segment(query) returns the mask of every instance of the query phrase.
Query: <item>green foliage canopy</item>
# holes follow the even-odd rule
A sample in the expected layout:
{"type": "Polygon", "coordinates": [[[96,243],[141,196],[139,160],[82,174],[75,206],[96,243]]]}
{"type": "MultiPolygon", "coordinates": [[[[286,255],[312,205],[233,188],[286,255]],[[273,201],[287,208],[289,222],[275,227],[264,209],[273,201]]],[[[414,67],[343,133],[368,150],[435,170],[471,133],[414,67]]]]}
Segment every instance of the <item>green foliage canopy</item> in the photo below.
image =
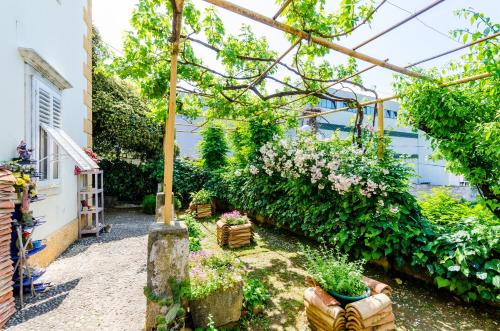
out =
{"type": "Polygon", "coordinates": [[[92,118],[93,124],[94,151],[107,158],[119,158],[124,157],[143,160],[157,158],[161,155],[162,137],[162,125],[156,122],[146,102],[140,96],[136,86],[120,79],[109,72],[103,62],[111,56],[94,28],[93,39],[93,67],[92,104],[93,114],[92,118]]]}
{"type": "MultiPolygon", "coordinates": [[[[403,122],[425,132],[430,139],[433,146],[446,161],[451,171],[464,175],[466,179],[478,189],[496,215],[500,217],[500,111],[498,107],[500,103],[500,59],[498,43],[490,40],[472,47],[471,52],[449,66],[446,71],[450,80],[486,72],[491,74],[490,78],[450,87],[441,87],[437,81],[416,80],[401,76],[394,86],[401,98],[403,122]]],[[[468,29],[457,30],[455,34],[463,37],[463,41],[478,39],[500,31],[500,25],[494,23],[482,14],[467,10],[458,12],[477,26],[476,32],[468,29]]],[[[435,69],[428,74],[437,77],[435,69]]]]}
{"type": "MultiPolygon", "coordinates": [[[[286,114],[294,115],[306,105],[316,104],[319,98],[330,100],[345,100],[331,91],[314,92],[318,89],[357,70],[357,62],[352,59],[333,65],[324,58],[331,50],[302,40],[294,50],[291,65],[282,61],[254,85],[249,85],[274,62],[281,52],[272,48],[267,39],[258,37],[248,25],[242,25],[238,33],[230,35],[213,6],[201,10],[189,0],[185,2],[181,47],[178,65],[178,91],[182,94],[178,106],[179,113],[194,117],[204,108],[204,117],[244,117],[258,113],[271,114],[268,110],[273,110],[273,117],[286,114]],[[209,51],[217,58],[219,66],[208,65],[204,59],[209,51]],[[292,97],[309,95],[292,106],[282,106],[292,97]],[[244,89],[248,90],[240,96],[244,89]]],[[[132,77],[140,83],[141,89],[154,103],[157,110],[165,116],[167,94],[169,89],[172,12],[169,0],[140,0],[131,19],[132,30],[125,39],[123,57],[116,58],[114,66],[123,77],[132,77]]],[[[344,0],[335,8],[324,0],[297,0],[286,9],[281,18],[289,24],[332,40],[338,39],[340,35],[348,34],[358,27],[369,22],[375,9],[372,0],[344,0]]],[[[296,36],[285,36],[290,43],[296,41],[296,36]]],[[[351,82],[359,85],[360,81],[357,77],[351,82]]],[[[280,5],[285,1],[279,0],[280,5]]]]}

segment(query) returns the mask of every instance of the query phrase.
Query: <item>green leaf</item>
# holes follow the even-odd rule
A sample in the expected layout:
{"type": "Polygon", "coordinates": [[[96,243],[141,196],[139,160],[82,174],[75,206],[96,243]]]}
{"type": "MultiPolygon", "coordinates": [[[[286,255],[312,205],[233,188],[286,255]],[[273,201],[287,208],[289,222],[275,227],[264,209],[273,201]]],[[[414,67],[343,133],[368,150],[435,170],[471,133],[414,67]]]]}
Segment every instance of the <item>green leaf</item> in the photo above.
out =
{"type": "Polygon", "coordinates": [[[439,288],[446,287],[450,285],[450,280],[440,277],[436,277],[435,279],[437,283],[438,287],[439,288]]]}

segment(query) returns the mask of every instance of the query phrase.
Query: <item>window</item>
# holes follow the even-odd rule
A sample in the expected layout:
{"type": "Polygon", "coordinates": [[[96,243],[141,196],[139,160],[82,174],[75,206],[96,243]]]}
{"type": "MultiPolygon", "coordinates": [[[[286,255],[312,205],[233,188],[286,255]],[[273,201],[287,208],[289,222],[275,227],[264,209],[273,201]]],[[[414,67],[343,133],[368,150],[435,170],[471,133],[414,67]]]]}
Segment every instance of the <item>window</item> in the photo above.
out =
{"type": "Polygon", "coordinates": [[[62,109],[60,92],[56,89],[49,86],[37,78],[33,77],[32,83],[33,99],[33,110],[32,131],[34,139],[34,154],[37,159],[37,166],[41,181],[56,180],[60,178],[60,162],[59,158],[60,154],[59,147],[41,126],[43,124],[56,128],[61,128],[62,124],[62,109]]]}

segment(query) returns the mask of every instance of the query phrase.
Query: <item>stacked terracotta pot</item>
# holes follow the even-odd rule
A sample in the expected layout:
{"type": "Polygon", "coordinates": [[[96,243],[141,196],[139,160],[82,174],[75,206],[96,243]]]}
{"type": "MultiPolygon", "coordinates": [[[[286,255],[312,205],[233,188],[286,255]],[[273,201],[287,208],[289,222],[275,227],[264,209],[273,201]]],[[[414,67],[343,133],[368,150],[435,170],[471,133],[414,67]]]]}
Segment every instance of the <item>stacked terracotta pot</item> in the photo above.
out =
{"type": "Polygon", "coordinates": [[[395,318],[392,309],[392,303],[390,297],[392,294],[392,288],[388,285],[364,276],[363,280],[370,289],[371,295],[370,297],[348,304],[344,309],[338,301],[314,283],[312,279],[307,279],[308,283],[313,285],[305,290],[304,297],[304,303],[306,310],[306,315],[311,329],[316,330],[326,330],[330,331],[343,330],[383,331],[394,330],[395,326],[394,322],[395,318]]]}
{"type": "Polygon", "coordinates": [[[395,330],[395,325],[394,323],[395,317],[392,311],[392,303],[390,299],[386,294],[381,293],[369,297],[365,299],[357,301],[347,305],[345,315],[347,322],[346,324],[347,330],[380,331],[395,330]]]}
{"type": "Polygon", "coordinates": [[[307,288],[304,294],[304,304],[306,308],[306,315],[310,326],[312,330],[326,330],[330,331],[345,330],[346,322],[345,315],[345,311],[337,300],[324,291],[318,286],[307,288]]]}
{"type": "Polygon", "coordinates": [[[14,185],[16,180],[9,170],[0,169],[0,327],[1,329],[15,311],[15,305],[13,295],[12,281],[13,275],[13,267],[10,252],[12,225],[12,216],[15,206],[13,201],[16,199],[16,194],[14,191],[14,185]]]}

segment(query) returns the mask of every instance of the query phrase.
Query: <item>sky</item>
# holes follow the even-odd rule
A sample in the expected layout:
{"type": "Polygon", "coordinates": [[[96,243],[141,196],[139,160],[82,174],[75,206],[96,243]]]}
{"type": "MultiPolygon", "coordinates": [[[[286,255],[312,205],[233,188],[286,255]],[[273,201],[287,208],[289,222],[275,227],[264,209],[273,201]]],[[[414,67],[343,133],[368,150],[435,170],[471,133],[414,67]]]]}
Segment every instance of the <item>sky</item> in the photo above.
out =
{"type": "MultiPolygon", "coordinates": [[[[358,51],[382,60],[388,58],[391,63],[402,66],[460,46],[460,42],[453,40],[448,36],[448,32],[453,29],[466,26],[468,22],[455,16],[454,10],[471,7],[491,17],[496,22],[500,21],[500,13],[497,0],[447,0],[409,22],[362,47],[358,51]]],[[[129,20],[138,0],[93,0],[93,22],[100,32],[104,41],[119,54],[125,32],[130,30],[129,20]]],[[[350,35],[337,42],[343,46],[352,47],[407,17],[412,13],[425,7],[436,0],[389,0],[377,11],[371,24],[363,26],[350,35]]],[[[227,33],[237,33],[242,24],[250,24],[257,36],[265,37],[276,51],[282,53],[290,46],[282,32],[219,8],[219,13],[226,27],[227,33]]],[[[393,71],[377,67],[361,75],[364,85],[377,90],[380,96],[392,95],[393,71]]],[[[231,0],[239,5],[272,17],[279,7],[273,0],[231,0]]],[[[467,51],[463,50],[426,63],[422,67],[439,66],[467,51]]],[[[327,59],[335,64],[346,63],[347,57],[332,51],[327,59]]],[[[214,55],[204,49],[204,62],[216,69],[218,65],[214,55]]],[[[206,8],[207,4],[201,0],[192,0],[201,9],[206,8]]],[[[339,0],[328,0],[328,6],[334,7],[339,0]]],[[[359,61],[359,69],[367,67],[369,63],[359,61]]],[[[290,59],[286,56],[284,61],[290,63],[290,59]]]]}

